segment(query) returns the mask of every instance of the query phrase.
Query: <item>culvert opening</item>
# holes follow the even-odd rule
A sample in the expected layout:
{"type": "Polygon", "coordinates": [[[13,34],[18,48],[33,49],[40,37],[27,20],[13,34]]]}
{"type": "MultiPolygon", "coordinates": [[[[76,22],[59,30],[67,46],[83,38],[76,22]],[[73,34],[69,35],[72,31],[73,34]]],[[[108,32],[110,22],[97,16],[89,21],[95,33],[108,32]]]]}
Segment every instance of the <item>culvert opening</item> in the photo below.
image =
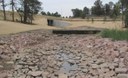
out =
{"type": "Polygon", "coordinates": [[[62,28],[65,27],[72,25],[71,24],[67,22],[60,20],[47,19],[47,22],[48,26],[53,26],[62,28]]]}
{"type": "Polygon", "coordinates": [[[48,26],[53,26],[53,20],[51,19],[47,19],[47,22],[48,26]]]}

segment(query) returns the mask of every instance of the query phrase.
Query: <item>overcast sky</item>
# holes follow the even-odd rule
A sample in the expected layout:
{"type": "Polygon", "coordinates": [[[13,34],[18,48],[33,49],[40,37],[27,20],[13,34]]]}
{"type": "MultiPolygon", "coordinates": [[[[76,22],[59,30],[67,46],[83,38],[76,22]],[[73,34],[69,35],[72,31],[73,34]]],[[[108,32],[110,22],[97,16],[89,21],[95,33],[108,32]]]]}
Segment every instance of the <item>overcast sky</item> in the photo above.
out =
{"type": "MultiPolygon", "coordinates": [[[[97,0],[40,0],[43,4],[43,9],[46,13],[48,11],[52,12],[56,12],[56,11],[63,15],[64,16],[68,16],[72,15],[71,9],[75,8],[84,9],[82,8],[86,6],[90,8],[90,7],[95,4],[93,3],[97,0]]],[[[111,1],[114,2],[114,3],[118,1],[119,0],[102,0],[104,5],[106,3],[107,3],[111,1]]]]}

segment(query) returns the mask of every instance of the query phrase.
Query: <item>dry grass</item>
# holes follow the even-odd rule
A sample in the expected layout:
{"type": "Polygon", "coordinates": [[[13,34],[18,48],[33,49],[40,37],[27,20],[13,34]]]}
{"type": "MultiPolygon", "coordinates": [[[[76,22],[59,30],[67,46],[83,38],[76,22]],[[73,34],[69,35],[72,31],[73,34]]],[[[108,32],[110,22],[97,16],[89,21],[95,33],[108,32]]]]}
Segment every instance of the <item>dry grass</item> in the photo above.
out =
{"type": "Polygon", "coordinates": [[[0,34],[8,34],[22,32],[31,30],[42,29],[56,29],[58,28],[54,27],[47,26],[47,22],[46,19],[42,18],[43,19],[39,19],[33,22],[37,24],[38,25],[28,25],[20,23],[5,21],[0,21],[0,34]]]}
{"type": "Polygon", "coordinates": [[[70,21],[71,24],[73,24],[69,27],[75,27],[84,26],[88,26],[92,27],[101,28],[114,29],[122,29],[123,25],[122,27],[122,23],[123,22],[119,21],[111,22],[113,21],[103,23],[105,22],[102,21],[94,21],[93,23],[90,21],[76,21],[78,22],[74,21],[70,21]]]}
{"type": "MultiPolygon", "coordinates": [[[[16,33],[26,31],[38,29],[57,29],[59,28],[47,26],[47,18],[53,19],[57,19],[65,21],[71,23],[71,24],[68,28],[84,26],[87,26],[101,28],[116,29],[122,29],[122,25],[121,21],[112,22],[108,22],[104,23],[103,21],[94,21],[94,23],[93,23],[90,21],[83,20],[79,19],[67,19],[67,18],[65,19],[53,17],[47,16],[37,15],[39,16],[33,16],[35,17],[35,21],[33,22],[37,25],[28,25],[14,22],[4,21],[0,21],[0,34],[5,34],[16,33]]],[[[7,12],[7,19],[10,20],[11,20],[11,12],[7,12]]],[[[0,20],[4,19],[3,18],[2,12],[0,12],[0,20]]],[[[19,19],[19,16],[16,12],[15,15],[15,19],[19,19]]]]}
{"type": "MultiPolygon", "coordinates": [[[[6,16],[7,20],[12,20],[12,12],[10,11],[6,11],[6,16]]],[[[20,17],[18,13],[16,12],[13,14],[15,15],[15,19],[19,19],[20,17]]],[[[3,20],[3,13],[4,12],[0,11],[0,16],[1,18],[0,19],[3,20]]]]}
{"type": "MultiPolygon", "coordinates": [[[[45,17],[38,15],[39,16],[35,16],[34,15],[35,19],[33,22],[37,25],[30,25],[14,22],[10,22],[12,19],[11,12],[6,12],[7,17],[8,18],[6,19],[10,21],[1,21],[3,20],[3,14],[0,10],[0,21],[1,19],[0,24],[0,34],[8,34],[22,32],[31,30],[42,29],[56,29],[58,28],[54,27],[47,26],[47,19],[45,17]]],[[[18,13],[15,13],[15,21],[16,19],[20,20],[20,15],[19,17],[18,13]]]]}

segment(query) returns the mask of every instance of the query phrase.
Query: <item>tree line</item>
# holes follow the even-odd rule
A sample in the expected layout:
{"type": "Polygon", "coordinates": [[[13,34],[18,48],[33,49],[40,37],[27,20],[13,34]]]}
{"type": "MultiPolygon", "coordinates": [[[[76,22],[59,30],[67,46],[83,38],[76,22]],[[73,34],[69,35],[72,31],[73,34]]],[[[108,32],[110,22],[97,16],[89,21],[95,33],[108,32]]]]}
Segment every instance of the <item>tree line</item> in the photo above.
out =
{"type": "Polygon", "coordinates": [[[61,16],[62,15],[57,12],[53,13],[49,12],[45,13],[47,12],[42,11],[41,14],[44,15],[50,16],[61,17],[61,16]]]}
{"type": "Polygon", "coordinates": [[[115,20],[116,19],[118,19],[116,18],[122,15],[122,21],[125,21],[123,22],[125,25],[125,27],[128,27],[128,1],[126,0],[120,0],[116,3],[115,4],[112,2],[107,3],[103,5],[101,0],[97,0],[93,3],[95,4],[90,8],[86,7],[85,6],[82,10],[77,8],[75,9],[70,10],[72,11],[74,19],[75,18],[80,18],[78,17],[83,18],[88,18],[90,16],[104,16],[106,20],[106,17],[109,17],[115,20]]]}
{"type": "MultiPolygon", "coordinates": [[[[116,19],[117,17],[122,15],[122,20],[124,21],[125,27],[128,27],[128,1],[126,0],[120,0],[116,3],[115,4],[112,2],[107,3],[104,5],[103,5],[101,0],[97,0],[93,3],[95,4],[90,8],[86,7],[85,6],[82,10],[77,8],[76,9],[72,9],[73,17],[76,18],[76,17],[87,18],[91,15],[92,16],[102,16],[106,17],[109,16],[111,18],[116,19]]],[[[15,21],[15,12],[17,12],[18,13],[20,17],[20,21],[24,23],[32,23],[33,19],[34,19],[33,17],[34,15],[39,13],[42,9],[41,5],[43,4],[38,0],[9,0],[8,3],[5,3],[6,0],[0,0],[0,4],[2,8],[4,19],[5,20],[7,20],[6,13],[6,8],[7,6],[11,6],[12,13],[11,11],[12,19],[12,21],[15,21]]],[[[40,13],[43,15],[53,16],[60,17],[62,16],[57,12],[53,13],[47,12],[47,13],[43,11],[40,13]]]]}
{"type": "Polygon", "coordinates": [[[94,4],[91,8],[85,7],[84,6],[83,10],[76,8],[77,9],[72,9],[73,17],[80,17],[84,18],[90,15],[93,16],[108,16],[112,17],[120,15],[120,8],[119,3],[114,4],[113,2],[105,3],[107,4],[103,5],[101,0],[96,0],[94,4]]]}

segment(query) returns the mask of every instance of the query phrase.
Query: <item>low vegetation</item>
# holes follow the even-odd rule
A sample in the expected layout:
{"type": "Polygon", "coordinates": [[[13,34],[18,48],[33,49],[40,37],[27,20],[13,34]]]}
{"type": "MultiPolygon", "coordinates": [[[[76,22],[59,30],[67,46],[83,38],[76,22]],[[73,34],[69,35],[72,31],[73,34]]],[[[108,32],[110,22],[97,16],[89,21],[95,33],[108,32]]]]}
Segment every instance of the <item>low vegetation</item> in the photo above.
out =
{"type": "Polygon", "coordinates": [[[105,38],[112,38],[114,40],[128,40],[128,30],[123,30],[125,31],[121,30],[111,29],[112,30],[108,29],[105,29],[105,30],[101,32],[101,36],[105,38]]]}

